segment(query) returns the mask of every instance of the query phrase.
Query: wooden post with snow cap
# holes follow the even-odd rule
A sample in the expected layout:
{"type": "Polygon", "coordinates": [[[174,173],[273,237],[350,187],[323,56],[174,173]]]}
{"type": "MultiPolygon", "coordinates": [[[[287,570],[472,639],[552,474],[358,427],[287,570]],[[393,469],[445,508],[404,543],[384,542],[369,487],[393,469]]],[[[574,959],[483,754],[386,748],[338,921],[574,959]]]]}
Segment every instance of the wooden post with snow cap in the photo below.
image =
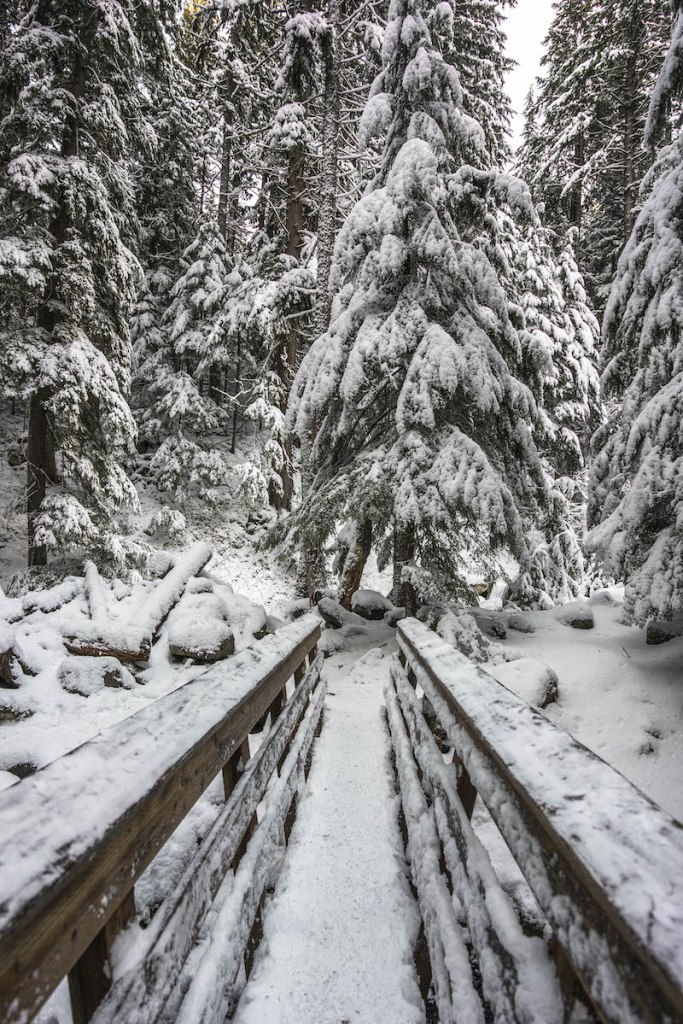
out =
{"type": "MultiPolygon", "coordinates": [[[[577,994],[605,1024],[683,1024],[683,828],[613,769],[414,618],[399,623],[398,638],[402,658],[396,659],[386,693],[392,734],[413,854],[421,842],[417,821],[431,815],[453,890],[465,914],[480,970],[481,990],[496,1020],[518,1020],[517,1000],[524,1000],[524,1020],[538,1024],[560,1024],[570,1017],[577,994]],[[553,954],[557,970],[551,979],[543,965],[542,947],[519,935],[511,945],[514,923],[505,907],[507,899],[487,854],[470,825],[460,790],[455,791],[405,669],[412,671],[529,886],[553,938],[543,955],[553,954]],[[425,790],[427,801],[418,819],[411,813],[421,800],[418,788],[425,790]]],[[[452,932],[435,932],[434,874],[425,875],[423,859],[417,858],[418,894],[424,907],[443,998],[443,1020],[459,1019],[451,1013],[454,980],[439,944],[452,932]]],[[[434,853],[428,843],[421,853],[428,858],[434,853]]]]}

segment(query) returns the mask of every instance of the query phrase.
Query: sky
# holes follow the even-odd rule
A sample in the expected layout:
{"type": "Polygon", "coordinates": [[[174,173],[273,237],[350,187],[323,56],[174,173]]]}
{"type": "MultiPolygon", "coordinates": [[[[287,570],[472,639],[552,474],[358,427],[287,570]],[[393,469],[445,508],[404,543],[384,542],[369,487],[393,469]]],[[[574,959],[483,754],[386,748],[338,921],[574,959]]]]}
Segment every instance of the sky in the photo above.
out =
{"type": "Polygon", "coordinates": [[[552,0],[518,0],[517,6],[508,13],[506,28],[508,39],[508,55],[517,62],[517,68],[508,76],[507,87],[515,112],[513,124],[513,146],[516,148],[520,141],[523,127],[522,113],[527,92],[540,71],[540,61],[543,51],[543,42],[553,17],[552,0]]]}

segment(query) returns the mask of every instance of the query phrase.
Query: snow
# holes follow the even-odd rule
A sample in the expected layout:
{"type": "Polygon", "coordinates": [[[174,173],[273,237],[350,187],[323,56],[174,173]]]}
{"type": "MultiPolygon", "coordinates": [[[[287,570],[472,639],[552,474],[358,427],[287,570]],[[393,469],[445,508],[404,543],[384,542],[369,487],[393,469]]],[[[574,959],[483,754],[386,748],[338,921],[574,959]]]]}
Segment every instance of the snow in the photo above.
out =
{"type": "Polygon", "coordinates": [[[525,618],[534,628],[534,634],[508,633],[504,647],[517,655],[537,659],[550,667],[559,678],[559,700],[544,711],[547,717],[613,766],[674,817],[683,822],[683,746],[680,739],[683,728],[683,706],[681,702],[681,667],[683,663],[683,637],[655,647],[647,645],[644,631],[621,623],[623,587],[597,593],[589,602],[596,623],[592,630],[573,630],[558,622],[552,613],[538,612],[526,613],[525,618]]]}
{"type": "Polygon", "coordinates": [[[528,703],[544,708],[556,698],[558,687],[558,677],[551,668],[540,661],[532,658],[520,658],[512,662],[496,663],[487,663],[482,666],[486,672],[528,703]]]}
{"type": "Polygon", "coordinates": [[[306,792],[300,800],[287,854],[276,890],[265,911],[264,938],[235,1017],[235,1024],[335,1024],[345,1019],[356,1024],[423,1024],[424,1012],[413,965],[412,947],[418,928],[416,908],[409,891],[397,818],[397,804],[389,757],[387,732],[381,716],[382,686],[390,665],[384,649],[373,649],[354,662],[358,652],[330,658],[324,674],[329,688],[324,727],[316,746],[306,792]]]}
{"type": "MultiPolygon", "coordinates": [[[[417,644],[457,702],[465,721],[473,723],[508,774],[552,820],[552,829],[593,878],[643,946],[647,946],[679,986],[683,983],[683,948],[679,942],[683,920],[683,846],[679,826],[646,799],[619,774],[553,726],[541,713],[536,712],[458,655],[415,620],[409,620],[400,628],[417,644]]],[[[471,744],[461,720],[454,717],[420,668],[416,677],[433,705],[452,743],[458,748],[473,781],[515,855],[544,910],[558,928],[593,985],[602,985],[602,997],[608,1002],[613,1019],[635,1020],[610,960],[605,941],[593,930],[583,928],[580,911],[570,898],[556,901],[540,847],[521,819],[508,785],[501,782],[489,759],[471,744]],[[595,971],[595,963],[602,963],[601,979],[595,971]]]]}
{"type": "Polygon", "coordinates": [[[127,809],[145,797],[185,751],[203,739],[216,722],[221,721],[258,682],[309,635],[313,622],[308,616],[204,673],[200,678],[141,708],[138,714],[105,729],[91,741],[0,794],[0,928],[6,927],[20,908],[56,877],[55,872],[98,842],[127,809]],[[145,773],[139,773],[140,759],[144,759],[145,773]]]}
{"type": "MultiPolygon", "coordinates": [[[[428,831],[432,833],[430,847],[421,853],[430,864],[422,863],[423,884],[434,890],[438,887],[441,849],[453,886],[452,911],[468,924],[470,940],[477,953],[485,996],[497,1019],[513,1019],[542,1024],[558,1024],[563,1018],[562,999],[546,945],[538,936],[526,936],[509,900],[503,891],[486,852],[475,834],[457,793],[457,776],[452,763],[447,763],[422,715],[421,702],[395,658],[392,665],[392,685],[386,692],[392,726],[402,752],[398,759],[402,790],[406,791],[409,802],[418,808],[423,832],[426,818],[430,817],[418,779],[417,766],[433,798],[434,818],[428,831]],[[413,749],[407,748],[405,730],[396,714],[397,696],[406,722],[413,749]]],[[[470,977],[468,954],[459,971],[470,977]]],[[[479,1019],[480,1013],[468,1010],[467,1020],[479,1019]]],[[[417,851],[411,836],[410,847],[413,858],[417,851]]],[[[462,1005],[462,999],[458,998],[455,1020],[462,1005]]]]}

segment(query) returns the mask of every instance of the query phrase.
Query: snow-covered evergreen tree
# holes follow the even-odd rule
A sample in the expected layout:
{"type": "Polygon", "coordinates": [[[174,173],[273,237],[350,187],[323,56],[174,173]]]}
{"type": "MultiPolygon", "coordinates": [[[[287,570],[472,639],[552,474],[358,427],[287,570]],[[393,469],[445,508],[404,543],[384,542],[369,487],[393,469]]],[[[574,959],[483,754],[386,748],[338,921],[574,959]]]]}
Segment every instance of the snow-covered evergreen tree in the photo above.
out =
{"type": "Polygon", "coordinates": [[[543,59],[543,74],[536,99],[526,113],[533,122],[518,156],[518,171],[531,183],[535,200],[544,204],[546,223],[561,235],[570,227],[577,229],[577,256],[595,305],[602,312],[623,244],[630,234],[637,208],[639,186],[652,161],[641,142],[648,101],[668,41],[670,17],[668,0],[607,0],[599,5],[585,0],[558,0],[543,59]]]}
{"type": "Polygon", "coordinates": [[[145,63],[135,30],[141,14],[130,0],[56,0],[52,2],[16,0],[11,31],[3,38],[0,59],[0,256],[3,389],[29,401],[27,508],[30,564],[44,564],[48,551],[73,547],[104,549],[110,560],[121,563],[127,554],[116,533],[119,514],[137,505],[136,492],[123,467],[134,449],[135,427],[126,399],[130,382],[129,312],[135,296],[136,261],[131,251],[135,218],[127,158],[151,144],[140,87],[145,63]]]}
{"type": "Polygon", "coordinates": [[[392,536],[396,599],[414,607],[415,594],[462,593],[467,558],[492,567],[500,550],[513,553],[525,571],[531,564],[535,543],[556,535],[558,509],[537,444],[542,443],[543,423],[530,389],[521,381],[524,354],[517,331],[510,320],[508,296],[486,250],[491,248],[492,221],[499,206],[532,210],[529,192],[518,179],[475,168],[490,165],[482,127],[463,111],[459,76],[432,41],[428,24],[438,5],[421,0],[391,0],[383,51],[384,67],[371,91],[363,129],[370,136],[374,117],[388,125],[383,161],[375,182],[348,217],[338,239],[333,270],[336,292],[329,331],[314,343],[296,376],[288,412],[289,425],[303,438],[317,424],[314,454],[316,473],[307,504],[295,519],[301,538],[332,532],[337,521],[371,522],[382,552],[392,536]]]}
{"type": "Polygon", "coordinates": [[[434,41],[447,61],[457,67],[462,93],[462,109],[478,122],[484,132],[485,144],[484,152],[495,167],[502,168],[511,158],[509,139],[511,119],[511,104],[505,88],[505,79],[514,64],[506,54],[506,40],[504,30],[505,8],[513,5],[514,0],[447,0],[434,6],[428,14],[429,27],[434,41]]]}
{"type": "MultiPolygon", "coordinates": [[[[603,387],[612,404],[609,422],[595,437],[597,452],[592,474],[591,520],[594,526],[590,542],[609,572],[626,581],[626,611],[640,625],[653,616],[667,618],[683,610],[683,305],[683,137],[680,133],[672,145],[660,153],[651,176],[654,182],[621,258],[605,316],[603,387]]],[[[671,48],[653,98],[647,137],[653,138],[662,108],[683,79],[683,10],[680,0],[675,1],[676,20],[671,48]]]]}

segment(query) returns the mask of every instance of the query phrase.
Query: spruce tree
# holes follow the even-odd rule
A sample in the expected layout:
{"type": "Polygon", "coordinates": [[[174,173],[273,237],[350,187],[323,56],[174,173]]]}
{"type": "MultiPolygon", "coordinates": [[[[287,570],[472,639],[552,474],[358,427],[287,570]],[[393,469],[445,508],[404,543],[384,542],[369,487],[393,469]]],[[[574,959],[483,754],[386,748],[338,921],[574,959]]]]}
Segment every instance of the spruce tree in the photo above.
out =
{"type": "Polygon", "coordinates": [[[669,37],[669,0],[608,0],[598,5],[585,0],[558,0],[543,59],[543,73],[536,98],[526,114],[533,121],[517,159],[518,170],[531,183],[535,201],[543,203],[546,223],[561,235],[569,228],[577,229],[577,256],[595,307],[603,310],[620,251],[629,236],[638,206],[639,187],[651,163],[651,157],[641,144],[647,105],[669,37]]]}
{"type": "MultiPolygon", "coordinates": [[[[387,124],[385,151],[375,182],[350,213],[338,237],[332,276],[335,293],[330,329],[309,349],[296,376],[287,419],[300,438],[317,426],[313,457],[316,471],[307,503],[295,517],[295,529],[303,541],[331,533],[337,521],[370,522],[380,557],[393,545],[394,598],[414,610],[416,599],[465,592],[464,576],[468,558],[491,568],[501,551],[512,552],[525,571],[531,564],[536,538],[551,540],[557,531],[553,518],[558,509],[537,444],[545,430],[531,391],[522,381],[523,351],[500,276],[485,251],[492,248],[491,225],[501,204],[533,211],[528,190],[516,179],[481,169],[491,163],[482,127],[463,111],[459,76],[434,43],[428,26],[439,5],[419,0],[391,0],[383,50],[383,70],[373,86],[363,127],[371,135],[373,116],[387,124]]],[[[447,28],[439,24],[440,44],[447,28]]]]}
{"type": "MultiPolygon", "coordinates": [[[[683,134],[679,134],[671,146],[661,151],[652,174],[653,184],[622,255],[606,312],[603,331],[603,386],[611,407],[610,419],[594,440],[598,452],[593,466],[590,517],[594,528],[589,542],[612,574],[627,581],[625,609],[633,621],[643,625],[651,616],[669,618],[683,609],[683,344],[681,338],[683,279],[683,134]]],[[[675,1],[676,20],[672,45],[654,94],[647,130],[648,139],[654,139],[664,106],[674,99],[683,77],[683,10],[680,0],[675,1]]]]}
{"type": "Polygon", "coordinates": [[[505,87],[505,79],[514,65],[506,55],[506,39],[504,31],[505,8],[514,5],[514,0],[448,0],[437,5],[428,14],[428,23],[434,43],[439,47],[445,59],[457,68],[462,92],[462,109],[478,122],[484,132],[486,156],[495,167],[502,168],[511,158],[509,138],[512,111],[505,87]]]}
{"type": "Polygon", "coordinates": [[[101,548],[118,564],[126,557],[125,544],[116,537],[119,514],[136,506],[137,496],[123,466],[134,450],[135,426],[126,400],[130,382],[129,314],[135,296],[136,261],[131,250],[135,220],[127,158],[146,149],[149,140],[140,85],[146,69],[135,29],[143,15],[130,0],[95,0],[86,4],[72,0],[17,0],[12,30],[3,37],[0,58],[0,258],[4,391],[29,402],[27,496],[29,564],[45,564],[50,549],[101,548]]]}

